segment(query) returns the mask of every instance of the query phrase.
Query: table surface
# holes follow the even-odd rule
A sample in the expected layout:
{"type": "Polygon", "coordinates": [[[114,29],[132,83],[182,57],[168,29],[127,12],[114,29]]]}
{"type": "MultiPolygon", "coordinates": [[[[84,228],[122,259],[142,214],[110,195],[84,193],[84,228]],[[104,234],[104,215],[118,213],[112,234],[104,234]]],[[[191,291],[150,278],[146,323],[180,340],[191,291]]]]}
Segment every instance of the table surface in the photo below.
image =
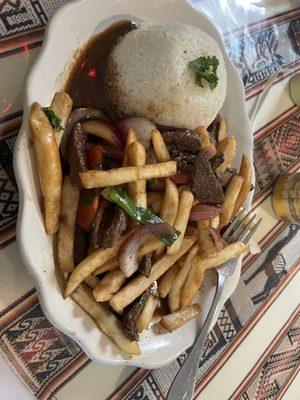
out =
{"type": "MultiPolygon", "coordinates": [[[[256,234],[256,239],[263,252],[258,256],[248,256],[244,262],[245,272],[243,284],[249,279],[250,290],[255,289],[265,297],[259,300],[252,298],[253,303],[261,301],[261,307],[254,310],[252,315],[246,316],[238,333],[228,345],[222,357],[206,361],[205,370],[198,384],[198,393],[200,400],[256,399],[275,399],[300,400],[300,377],[298,373],[300,365],[299,250],[300,239],[299,232],[293,233],[297,228],[278,221],[273,213],[270,196],[271,190],[270,169],[273,180],[285,171],[293,171],[299,169],[300,110],[293,104],[288,91],[289,76],[300,68],[300,48],[298,55],[288,48],[287,31],[293,21],[298,21],[298,34],[299,38],[300,14],[299,1],[263,0],[248,1],[234,0],[191,0],[191,4],[209,16],[221,32],[230,55],[242,73],[246,89],[247,108],[250,112],[266,80],[259,78],[258,73],[251,70],[256,61],[267,60],[271,46],[283,65],[290,68],[274,84],[257,117],[253,130],[256,145],[254,158],[257,178],[254,206],[258,215],[264,217],[264,222],[256,234]],[[278,138],[281,134],[286,147],[281,153],[280,168],[273,164],[264,170],[268,157],[274,157],[267,152],[278,150],[278,138]],[[262,267],[271,252],[277,252],[271,261],[275,271],[274,281],[262,280],[263,275],[269,272],[262,267]],[[286,269],[278,285],[276,272],[284,262],[286,269]],[[250,265],[259,279],[253,283],[246,269],[250,265]],[[266,285],[271,282],[273,286],[269,291],[266,285]],[[276,357],[280,360],[277,364],[272,364],[276,357]]],[[[15,236],[15,225],[18,200],[10,164],[14,142],[20,125],[22,105],[22,85],[28,69],[39,51],[46,21],[59,5],[65,4],[67,0],[15,0],[3,0],[0,4],[0,225],[0,260],[1,272],[0,295],[0,399],[12,399],[53,398],[61,400],[100,399],[164,399],[163,394],[151,389],[154,380],[163,393],[164,377],[171,373],[168,369],[147,375],[144,371],[129,367],[101,366],[87,360],[80,350],[60,335],[60,339],[76,358],[76,363],[70,363],[60,370],[60,375],[55,375],[41,384],[42,378],[35,375],[26,363],[29,351],[16,362],[10,356],[21,353],[18,343],[25,337],[10,342],[6,328],[8,319],[10,323],[10,334],[19,330],[24,309],[32,313],[36,333],[59,335],[46,321],[39,307],[33,282],[19,259],[15,236]],[[3,189],[1,182],[8,185],[3,189]],[[118,388],[116,395],[111,394],[118,388]],[[6,217],[5,224],[1,222],[6,217]]],[[[218,323],[210,336],[209,346],[214,349],[215,341],[221,343],[224,324],[218,323]]],[[[243,302],[237,293],[225,310],[238,312],[243,302]]],[[[44,368],[38,359],[34,365],[36,369],[44,368]]],[[[51,373],[49,364],[43,373],[51,373]]],[[[28,337],[27,342],[37,339],[28,337]]]]}

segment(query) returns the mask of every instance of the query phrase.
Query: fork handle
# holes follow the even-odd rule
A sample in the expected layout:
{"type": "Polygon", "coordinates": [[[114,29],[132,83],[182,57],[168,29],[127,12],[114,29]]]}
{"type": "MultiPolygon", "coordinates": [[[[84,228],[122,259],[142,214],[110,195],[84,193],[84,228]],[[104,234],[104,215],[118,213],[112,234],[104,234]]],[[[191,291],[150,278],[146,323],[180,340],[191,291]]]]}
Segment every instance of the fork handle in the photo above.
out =
{"type": "Polygon", "coordinates": [[[188,355],[184,364],[175,378],[169,390],[166,400],[189,400],[193,399],[194,389],[196,381],[196,376],[198,364],[203,350],[204,345],[210,326],[221,296],[224,285],[225,277],[221,274],[218,273],[218,279],[217,286],[213,302],[204,324],[195,341],[192,349],[188,355]]]}

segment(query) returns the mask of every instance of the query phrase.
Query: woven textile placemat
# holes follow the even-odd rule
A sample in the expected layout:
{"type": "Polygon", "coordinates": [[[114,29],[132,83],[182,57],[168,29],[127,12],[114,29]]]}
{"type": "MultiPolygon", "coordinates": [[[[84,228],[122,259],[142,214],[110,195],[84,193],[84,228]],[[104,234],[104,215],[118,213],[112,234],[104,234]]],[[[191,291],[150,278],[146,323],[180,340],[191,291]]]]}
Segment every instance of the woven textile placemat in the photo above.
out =
{"type": "MultiPolygon", "coordinates": [[[[285,109],[254,133],[254,163],[256,174],[256,185],[253,205],[258,214],[266,211],[269,216],[268,225],[256,236],[261,248],[261,253],[255,256],[248,255],[244,260],[241,279],[235,292],[223,307],[216,324],[207,339],[204,352],[198,367],[196,393],[200,393],[243,341],[300,269],[299,250],[300,237],[299,228],[295,225],[277,221],[271,209],[270,196],[272,185],[282,173],[299,170],[300,140],[300,109],[294,105],[285,109]]],[[[64,385],[71,385],[74,377],[91,362],[73,341],[55,329],[45,317],[39,303],[36,292],[33,288],[17,298],[13,302],[0,298],[6,306],[0,311],[0,351],[23,382],[38,399],[52,399],[64,385]]],[[[265,20],[251,23],[247,28],[222,32],[228,52],[238,69],[245,84],[247,103],[252,103],[263,89],[267,78],[278,68],[289,67],[273,84],[277,85],[300,68],[300,47],[293,34],[300,27],[300,7],[275,15],[265,20]]],[[[22,76],[41,45],[46,22],[56,9],[67,2],[62,0],[5,0],[0,3],[0,78],[9,75],[12,80],[17,76],[22,76]]],[[[300,363],[300,309],[296,308],[282,330],[234,395],[233,399],[277,399],[298,372],[300,363]]],[[[0,244],[3,251],[15,241],[15,229],[18,206],[18,194],[12,166],[12,155],[22,116],[21,101],[22,81],[15,85],[6,85],[0,99],[0,244]]],[[[150,371],[137,369],[110,395],[108,399],[164,399],[172,380],[186,357],[185,352],[176,361],[161,369],[150,371]]],[[[201,7],[201,1],[193,1],[194,5],[201,7]]]]}

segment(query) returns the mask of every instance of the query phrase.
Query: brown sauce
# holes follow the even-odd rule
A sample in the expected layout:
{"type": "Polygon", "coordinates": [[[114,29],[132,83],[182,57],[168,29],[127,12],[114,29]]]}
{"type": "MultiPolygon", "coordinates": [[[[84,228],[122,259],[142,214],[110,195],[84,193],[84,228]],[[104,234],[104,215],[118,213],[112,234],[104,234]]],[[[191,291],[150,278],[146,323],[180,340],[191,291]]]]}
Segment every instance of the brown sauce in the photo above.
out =
{"type": "Polygon", "coordinates": [[[69,94],[73,101],[73,109],[80,107],[91,106],[100,109],[113,119],[113,115],[106,93],[105,77],[106,63],[110,52],[121,37],[131,30],[136,28],[136,24],[128,20],[122,20],[112,25],[108,28],[91,39],[83,49],[81,55],[74,65],[71,71],[64,90],[69,94]]]}

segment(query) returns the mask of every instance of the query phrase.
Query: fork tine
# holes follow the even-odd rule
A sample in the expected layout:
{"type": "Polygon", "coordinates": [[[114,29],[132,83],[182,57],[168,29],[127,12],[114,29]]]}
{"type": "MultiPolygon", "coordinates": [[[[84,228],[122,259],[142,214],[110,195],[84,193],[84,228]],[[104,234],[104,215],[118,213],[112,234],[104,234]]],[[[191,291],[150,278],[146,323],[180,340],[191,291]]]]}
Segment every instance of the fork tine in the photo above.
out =
{"type": "Polygon", "coordinates": [[[247,244],[257,229],[260,224],[262,220],[262,218],[257,219],[259,220],[255,219],[254,222],[254,223],[250,229],[245,237],[245,238],[241,239],[243,238],[239,239],[245,244],[247,244]]]}
{"type": "Polygon", "coordinates": [[[230,242],[234,242],[238,240],[240,240],[240,238],[243,233],[252,222],[255,219],[256,215],[252,212],[250,210],[246,216],[241,223],[233,233],[229,239],[230,242]]]}
{"type": "Polygon", "coordinates": [[[246,217],[248,214],[248,212],[243,208],[241,208],[241,209],[234,219],[233,220],[226,229],[223,235],[224,240],[228,240],[231,235],[235,230],[242,222],[246,217]]]}

